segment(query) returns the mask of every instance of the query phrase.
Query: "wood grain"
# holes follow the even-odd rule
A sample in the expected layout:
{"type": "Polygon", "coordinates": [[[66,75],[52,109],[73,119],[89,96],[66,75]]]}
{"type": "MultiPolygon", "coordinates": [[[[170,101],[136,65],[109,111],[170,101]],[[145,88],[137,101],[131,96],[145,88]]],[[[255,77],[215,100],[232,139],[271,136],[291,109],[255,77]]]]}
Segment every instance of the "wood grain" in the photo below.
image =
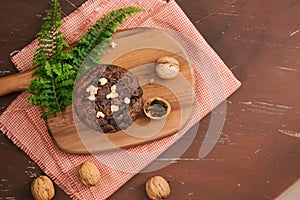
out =
{"type": "Polygon", "coordinates": [[[14,92],[18,92],[26,90],[29,87],[30,81],[35,79],[36,78],[32,76],[33,70],[29,70],[29,71],[24,72],[11,75],[0,78],[0,86],[1,84],[0,91],[0,96],[3,96],[14,92]]]}
{"type": "MultiPolygon", "coordinates": [[[[192,113],[194,101],[193,89],[194,87],[194,73],[188,61],[185,50],[181,46],[169,33],[158,29],[150,29],[143,28],[139,29],[129,30],[115,34],[113,40],[117,45],[117,47],[108,49],[108,53],[102,56],[103,63],[111,63],[122,67],[130,71],[138,77],[143,90],[143,99],[146,100],[155,97],[161,97],[168,101],[171,105],[171,111],[166,119],[158,120],[149,120],[145,115],[141,115],[130,127],[125,130],[112,133],[103,134],[88,127],[80,121],[73,108],[69,106],[63,115],[52,116],[48,117],[47,122],[48,128],[55,142],[59,148],[65,152],[75,154],[84,154],[135,146],[141,144],[155,140],[174,134],[185,125],[192,113]],[[154,69],[154,65],[157,59],[163,56],[171,56],[178,60],[180,64],[180,74],[173,79],[163,80],[157,76],[154,69]],[[154,78],[155,84],[148,84],[149,80],[154,78]]],[[[83,97],[73,97],[77,99],[83,97]]]]}

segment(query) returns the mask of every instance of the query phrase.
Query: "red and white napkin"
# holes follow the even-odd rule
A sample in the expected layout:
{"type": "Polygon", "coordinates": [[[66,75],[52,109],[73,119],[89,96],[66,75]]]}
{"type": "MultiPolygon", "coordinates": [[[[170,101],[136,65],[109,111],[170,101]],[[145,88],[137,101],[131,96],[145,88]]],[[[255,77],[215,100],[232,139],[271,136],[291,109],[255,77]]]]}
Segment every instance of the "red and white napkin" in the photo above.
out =
{"type": "MultiPolygon", "coordinates": [[[[206,42],[174,0],[168,2],[160,0],[143,1],[143,0],[89,0],[68,16],[63,19],[63,25],[61,30],[66,37],[68,43],[74,43],[80,39],[80,35],[87,32],[88,28],[92,26],[102,15],[108,13],[112,10],[127,6],[138,6],[144,9],[145,11],[134,16],[127,20],[119,29],[128,29],[138,27],[149,27],[173,30],[179,32],[192,40],[195,45],[183,44],[186,48],[195,68],[196,88],[196,103],[192,117],[182,130],[172,136],[156,141],[125,150],[120,150],[101,153],[94,155],[73,155],[64,153],[57,148],[50,137],[44,121],[40,118],[41,110],[39,107],[29,107],[26,98],[30,95],[27,93],[22,93],[17,97],[0,117],[0,128],[14,143],[33,159],[48,176],[62,189],[74,199],[97,200],[107,198],[133,176],[145,167],[182,136],[195,124],[207,114],[216,106],[223,101],[239,87],[240,83],[213,50],[206,42]],[[90,161],[95,163],[100,170],[101,174],[101,181],[97,186],[89,188],[81,185],[76,176],[76,167],[85,161],[90,161]]],[[[37,47],[37,41],[31,43],[11,58],[17,69],[24,72],[32,67],[31,62],[35,48],[37,47]]]]}

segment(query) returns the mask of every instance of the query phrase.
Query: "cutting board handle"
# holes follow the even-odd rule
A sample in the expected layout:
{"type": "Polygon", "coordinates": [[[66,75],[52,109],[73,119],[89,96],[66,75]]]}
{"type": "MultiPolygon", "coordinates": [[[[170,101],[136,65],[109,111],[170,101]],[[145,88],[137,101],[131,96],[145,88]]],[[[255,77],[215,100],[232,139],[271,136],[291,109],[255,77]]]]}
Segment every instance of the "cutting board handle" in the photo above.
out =
{"type": "Polygon", "coordinates": [[[33,74],[34,69],[27,71],[18,73],[11,75],[5,76],[0,78],[0,96],[3,96],[10,93],[23,91],[27,89],[28,89],[31,80],[35,79],[35,77],[32,77],[32,72],[33,74]]]}

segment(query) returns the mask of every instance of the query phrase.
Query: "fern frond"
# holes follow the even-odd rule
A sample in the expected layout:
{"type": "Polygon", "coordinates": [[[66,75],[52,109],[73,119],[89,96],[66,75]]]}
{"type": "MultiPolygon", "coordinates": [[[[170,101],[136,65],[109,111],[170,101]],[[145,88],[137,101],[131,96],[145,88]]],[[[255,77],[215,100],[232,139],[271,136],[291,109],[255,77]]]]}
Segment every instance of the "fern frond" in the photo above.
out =
{"type": "Polygon", "coordinates": [[[43,106],[47,111],[43,113],[42,117],[44,118],[57,112],[63,112],[67,106],[72,104],[73,89],[78,71],[80,69],[84,69],[84,71],[97,64],[101,63],[100,55],[106,51],[106,45],[119,25],[128,17],[142,11],[142,9],[138,7],[127,7],[112,11],[112,12],[98,20],[96,25],[89,30],[76,45],[74,48],[68,51],[63,51],[68,45],[64,42],[65,38],[59,30],[58,30],[62,24],[60,10],[60,5],[58,0],[51,0],[52,5],[52,9],[46,11],[46,16],[43,18],[44,22],[41,29],[37,35],[39,37],[38,42],[38,47],[34,53],[33,64],[38,66],[32,75],[38,75],[39,77],[32,81],[27,92],[35,92],[28,99],[32,106],[43,106]]]}

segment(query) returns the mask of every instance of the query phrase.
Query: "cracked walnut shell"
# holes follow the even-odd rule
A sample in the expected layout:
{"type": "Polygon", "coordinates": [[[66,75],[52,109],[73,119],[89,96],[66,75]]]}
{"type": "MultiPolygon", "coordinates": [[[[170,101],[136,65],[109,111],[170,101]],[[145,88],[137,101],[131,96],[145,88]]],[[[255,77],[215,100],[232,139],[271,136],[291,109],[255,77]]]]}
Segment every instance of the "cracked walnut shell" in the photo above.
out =
{"type": "Polygon", "coordinates": [[[54,186],[51,180],[46,176],[39,176],[32,181],[31,186],[31,191],[33,196],[35,200],[50,200],[54,198],[55,192],[54,186]]]}
{"type": "Polygon", "coordinates": [[[162,98],[158,97],[154,97],[154,98],[149,99],[144,103],[143,108],[145,115],[151,119],[162,119],[166,117],[171,111],[171,106],[169,102],[162,98]]]}
{"type": "Polygon", "coordinates": [[[158,200],[167,198],[170,194],[170,187],[168,183],[163,177],[159,176],[155,176],[153,177],[147,181],[146,186],[146,192],[149,198],[153,200],[158,200]]]}
{"type": "Polygon", "coordinates": [[[95,165],[94,163],[90,162],[85,162],[81,164],[78,169],[78,177],[81,183],[86,186],[94,186],[99,183],[100,179],[100,173],[98,169],[95,165]]]}

